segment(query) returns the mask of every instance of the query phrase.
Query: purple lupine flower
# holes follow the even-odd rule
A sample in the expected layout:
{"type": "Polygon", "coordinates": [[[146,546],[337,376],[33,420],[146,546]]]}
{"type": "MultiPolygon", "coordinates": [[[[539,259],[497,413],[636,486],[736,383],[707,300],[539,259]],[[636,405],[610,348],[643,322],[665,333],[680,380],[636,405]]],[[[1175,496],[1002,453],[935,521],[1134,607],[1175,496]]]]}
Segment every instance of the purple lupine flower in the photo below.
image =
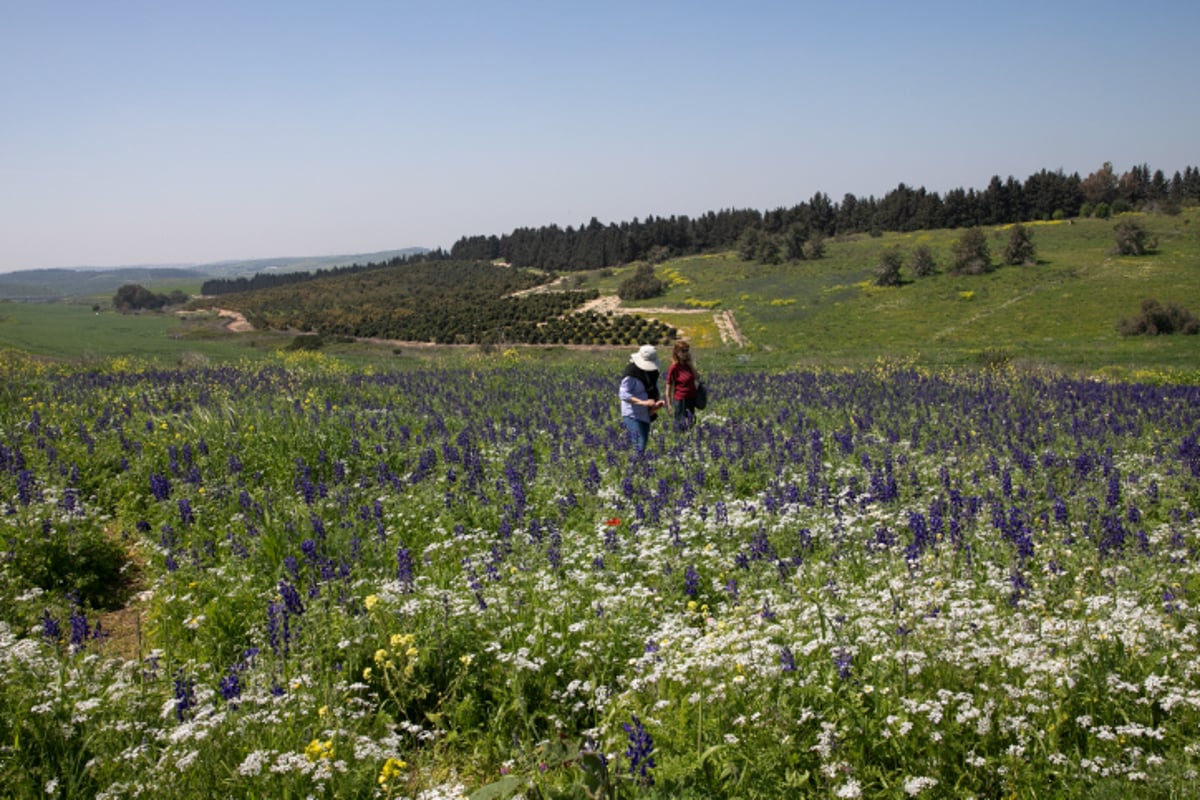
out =
{"type": "Polygon", "coordinates": [[[1176,597],[1175,593],[1169,589],[1165,589],[1162,594],[1163,609],[1166,614],[1174,614],[1178,608],[1175,603],[1176,597]]]}
{"type": "Polygon", "coordinates": [[[71,628],[70,644],[74,647],[82,646],[90,636],[92,632],[86,617],[82,610],[77,605],[73,610],[69,620],[71,628]]]}
{"type": "Polygon", "coordinates": [[[628,736],[629,743],[625,753],[630,762],[629,773],[638,778],[643,785],[649,786],[655,783],[649,771],[655,767],[655,762],[653,754],[654,747],[652,739],[636,715],[631,715],[632,723],[627,723],[622,726],[628,736]]]}
{"type": "Polygon", "coordinates": [[[240,697],[242,689],[237,665],[234,665],[229,668],[228,674],[220,681],[219,688],[220,694],[226,701],[231,703],[240,697]]]}
{"type": "Polygon", "coordinates": [[[180,498],[178,501],[178,507],[181,523],[185,527],[195,523],[195,517],[188,498],[180,498]]]}
{"type": "Polygon", "coordinates": [[[782,672],[793,672],[797,671],[797,667],[793,653],[788,646],[782,646],[780,653],[780,661],[782,672]]]}
{"type": "Polygon", "coordinates": [[[37,489],[35,477],[33,471],[23,469],[18,471],[17,476],[18,500],[23,505],[28,505],[38,498],[40,494],[37,489]]]}
{"type": "Polygon", "coordinates": [[[684,590],[685,594],[691,597],[697,596],[699,591],[700,576],[695,567],[689,565],[685,572],[685,581],[684,590]]]}
{"type": "Polygon", "coordinates": [[[279,592],[285,609],[289,614],[298,616],[304,613],[304,607],[299,593],[295,586],[281,579],[278,585],[279,592]]]}
{"type": "Polygon", "coordinates": [[[176,675],[174,682],[174,688],[175,708],[177,717],[180,722],[185,720],[196,703],[194,691],[194,680],[186,677],[181,669],[176,675]]]}
{"type": "Polygon", "coordinates": [[[315,563],[318,557],[317,552],[317,547],[316,542],[311,539],[305,539],[301,544],[300,548],[302,553],[310,563],[315,563]]]}
{"type": "Polygon", "coordinates": [[[284,622],[283,618],[286,613],[282,604],[272,602],[268,608],[268,640],[273,651],[278,655],[286,645],[283,635],[284,622]]]}
{"type": "Polygon", "coordinates": [[[57,620],[51,615],[49,610],[45,609],[42,619],[42,635],[52,642],[58,642],[61,636],[61,628],[57,620]]]}
{"type": "Polygon", "coordinates": [[[852,665],[852,654],[844,648],[839,648],[833,652],[833,659],[839,680],[846,680],[850,678],[852,665]]]}
{"type": "Polygon", "coordinates": [[[411,554],[408,548],[402,546],[398,548],[396,555],[397,563],[397,579],[403,588],[405,592],[411,592],[413,587],[414,580],[413,569],[413,562],[411,554]]]}

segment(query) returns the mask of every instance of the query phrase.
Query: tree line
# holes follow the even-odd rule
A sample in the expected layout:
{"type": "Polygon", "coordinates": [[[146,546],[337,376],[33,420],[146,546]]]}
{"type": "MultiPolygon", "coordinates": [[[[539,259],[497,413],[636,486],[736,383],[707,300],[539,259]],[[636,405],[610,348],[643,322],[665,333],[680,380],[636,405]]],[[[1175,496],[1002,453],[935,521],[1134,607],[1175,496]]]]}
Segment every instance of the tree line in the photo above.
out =
{"type": "Polygon", "coordinates": [[[859,233],[965,228],[1084,216],[1108,216],[1134,210],[1178,211],[1182,206],[1200,202],[1200,168],[1189,167],[1170,176],[1141,164],[1120,175],[1107,163],[1087,177],[1044,169],[1021,182],[1010,176],[1005,181],[994,175],[985,190],[955,188],[943,194],[901,184],[880,198],[845,195],[839,204],[822,192],[795,206],[762,212],[748,209],[713,210],[695,218],[683,216],[636,218],[629,222],[602,224],[595,217],[581,227],[551,225],[538,228],[520,228],[501,236],[474,235],[460,238],[443,257],[458,259],[502,260],[514,265],[553,270],[588,270],[644,260],[654,263],[668,258],[721,249],[745,249],[747,240],[779,242],[791,258],[819,257],[824,238],[859,233]]]}

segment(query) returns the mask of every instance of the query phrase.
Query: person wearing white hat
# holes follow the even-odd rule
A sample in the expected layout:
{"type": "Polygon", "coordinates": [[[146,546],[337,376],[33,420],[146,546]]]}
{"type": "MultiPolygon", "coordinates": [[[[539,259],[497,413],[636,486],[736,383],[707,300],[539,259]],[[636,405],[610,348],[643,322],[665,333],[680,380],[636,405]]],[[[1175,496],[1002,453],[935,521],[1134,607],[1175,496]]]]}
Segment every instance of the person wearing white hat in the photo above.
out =
{"type": "Polygon", "coordinates": [[[645,452],[651,423],[665,403],[659,397],[658,383],[659,365],[657,350],[653,345],[643,345],[631,356],[622,376],[619,392],[622,420],[629,432],[635,449],[639,454],[645,452]]]}

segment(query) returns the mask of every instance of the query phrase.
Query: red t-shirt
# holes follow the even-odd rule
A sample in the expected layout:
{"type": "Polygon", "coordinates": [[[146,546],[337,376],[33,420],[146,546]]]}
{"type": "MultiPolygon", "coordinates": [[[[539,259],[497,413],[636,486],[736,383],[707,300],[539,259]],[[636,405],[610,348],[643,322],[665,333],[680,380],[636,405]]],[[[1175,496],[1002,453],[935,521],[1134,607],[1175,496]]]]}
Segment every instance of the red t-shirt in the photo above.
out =
{"type": "Polygon", "coordinates": [[[674,363],[668,368],[666,383],[674,386],[672,398],[676,400],[682,400],[694,396],[696,389],[696,373],[684,365],[674,363]]]}

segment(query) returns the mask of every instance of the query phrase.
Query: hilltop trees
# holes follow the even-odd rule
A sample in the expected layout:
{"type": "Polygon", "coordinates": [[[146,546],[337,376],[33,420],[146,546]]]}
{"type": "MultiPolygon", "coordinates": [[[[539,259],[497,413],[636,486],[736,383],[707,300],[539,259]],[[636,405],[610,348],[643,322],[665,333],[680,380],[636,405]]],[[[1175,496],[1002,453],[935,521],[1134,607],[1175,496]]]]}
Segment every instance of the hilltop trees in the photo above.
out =
{"type": "Polygon", "coordinates": [[[169,305],[181,305],[189,300],[187,295],[178,290],[174,290],[168,294],[155,293],[138,284],[125,284],[119,288],[112,300],[113,305],[118,311],[127,312],[142,310],[159,310],[169,305]]]}
{"type": "Polygon", "coordinates": [[[1079,216],[1105,216],[1131,210],[1169,210],[1200,201],[1200,169],[1189,167],[1171,177],[1143,165],[1120,174],[1108,162],[1086,177],[1043,169],[1021,181],[1012,176],[992,176],[983,190],[956,188],[942,194],[903,183],[879,197],[846,194],[838,204],[820,191],[805,202],[764,212],[750,209],[722,209],[694,217],[682,216],[635,218],[629,222],[603,224],[594,217],[580,227],[551,225],[540,228],[521,228],[501,236],[473,236],[461,238],[444,257],[459,260],[502,260],[513,265],[560,271],[581,271],[664,257],[675,257],[721,249],[736,249],[748,260],[790,261],[820,257],[822,239],[859,233],[995,226],[1038,220],[1064,219],[1079,216]]]}

